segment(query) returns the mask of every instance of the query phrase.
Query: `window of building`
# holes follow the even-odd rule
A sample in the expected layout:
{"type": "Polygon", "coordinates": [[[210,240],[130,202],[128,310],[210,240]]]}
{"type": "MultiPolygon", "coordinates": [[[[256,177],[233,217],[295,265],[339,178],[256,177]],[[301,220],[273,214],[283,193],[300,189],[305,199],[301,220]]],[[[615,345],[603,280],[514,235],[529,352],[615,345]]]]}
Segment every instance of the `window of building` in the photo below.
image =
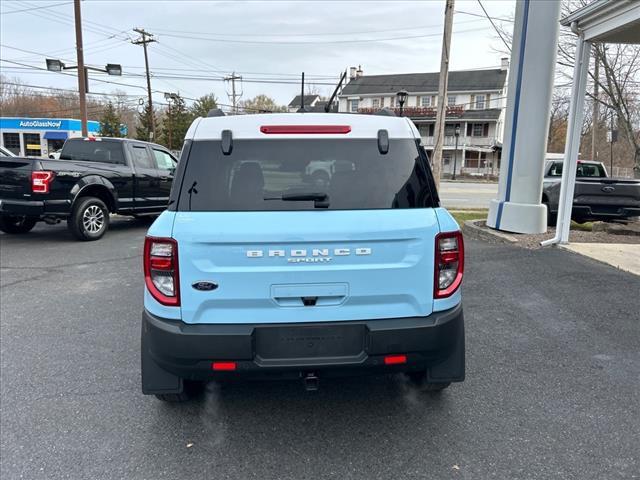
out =
{"type": "Polygon", "coordinates": [[[451,162],[452,154],[449,152],[443,152],[443,161],[444,165],[449,165],[451,162]]]}
{"type": "Polygon", "coordinates": [[[390,98],[390,106],[392,109],[395,105],[395,97],[393,96],[391,97],[390,98]]]}
{"type": "Polygon", "coordinates": [[[359,105],[359,100],[357,99],[355,99],[350,101],[350,112],[355,113],[359,112],[358,111],[359,105]]]}
{"type": "MultiPolygon", "coordinates": [[[[455,131],[457,125],[459,128],[459,124],[446,124],[445,127],[445,136],[455,136],[455,131]]],[[[462,134],[462,132],[459,133],[462,134]]]]}
{"type": "Polygon", "coordinates": [[[432,123],[430,124],[423,124],[419,125],[419,131],[421,136],[424,137],[433,137],[434,135],[434,124],[432,123]]]}
{"type": "Polygon", "coordinates": [[[467,136],[482,137],[487,137],[489,133],[489,123],[474,123],[472,124],[468,124],[467,131],[467,136]]]}
{"type": "Polygon", "coordinates": [[[431,96],[422,96],[421,99],[421,106],[424,107],[431,107],[431,96]]]}
{"type": "Polygon", "coordinates": [[[40,134],[35,133],[28,133],[30,134],[24,133],[23,137],[25,145],[25,152],[26,156],[34,156],[38,157],[41,156],[40,134]]]}
{"type": "Polygon", "coordinates": [[[376,98],[375,98],[373,99],[372,100],[372,107],[375,109],[380,108],[380,99],[376,98]]]}
{"type": "Polygon", "coordinates": [[[380,107],[384,109],[385,103],[384,97],[381,97],[380,100],[380,107]]]}
{"type": "Polygon", "coordinates": [[[15,133],[3,132],[3,143],[5,148],[9,150],[13,153],[19,156],[20,154],[20,133],[15,133]]]}
{"type": "Polygon", "coordinates": [[[452,106],[456,105],[457,99],[458,98],[454,95],[449,95],[447,99],[447,104],[448,106],[452,106]]]}
{"type": "Polygon", "coordinates": [[[475,98],[475,108],[478,109],[485,109],[486,105],[486,96],[484,95],[476,95],[475,98]]]}

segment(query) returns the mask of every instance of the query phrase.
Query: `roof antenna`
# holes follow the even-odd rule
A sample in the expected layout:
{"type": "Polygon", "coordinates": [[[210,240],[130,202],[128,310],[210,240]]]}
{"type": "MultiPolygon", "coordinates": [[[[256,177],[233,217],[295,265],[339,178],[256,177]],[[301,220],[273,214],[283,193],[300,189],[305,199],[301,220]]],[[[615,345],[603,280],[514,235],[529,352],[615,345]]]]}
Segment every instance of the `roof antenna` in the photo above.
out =
{"type": "Polygon", "coordinates": [[[301,105],[298,111],[300,113],[302,113],[306,111],[305,109],[304,102],[304,72],[302,72],[301,92],[301,105]]]}

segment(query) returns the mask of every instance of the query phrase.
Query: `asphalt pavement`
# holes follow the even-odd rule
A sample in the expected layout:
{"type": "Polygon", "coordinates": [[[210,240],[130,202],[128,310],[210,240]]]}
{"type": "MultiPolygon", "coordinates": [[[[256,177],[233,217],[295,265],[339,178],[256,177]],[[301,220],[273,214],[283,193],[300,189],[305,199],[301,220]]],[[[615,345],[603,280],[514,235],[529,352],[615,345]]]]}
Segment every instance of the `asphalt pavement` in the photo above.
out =
{"type": "Polygon", "coordinates": [[[74,242],[64,226],[40,226],[22,238],[0,235],[0,401],[0,476],[3,480],[20,479],[487,479],[553,478],[600,479],[640,478],[640,278],[561,249],[527,250],[468,239],[464,299],[467,336],[467,380],[434,397],[409,386],[397,375],[321,381],[319,392],[306,392],[298,382],[210,385],[207,395],[189,404],[169,405],[139,392],[139,338],[142,303],[141,250],[146,225],[133,221],[115,221],[112,229],[100,242],[74,242]]]}
{"type": "Polygon", "coordinates": [[[458,182],[442,181],[440,185],[439,194],[442,204],[447,208],[463,209],[467,208],[471,209],[488,208],[491,200],[497,198],[498,188],[498,183],[474,182],[458,182]]]}

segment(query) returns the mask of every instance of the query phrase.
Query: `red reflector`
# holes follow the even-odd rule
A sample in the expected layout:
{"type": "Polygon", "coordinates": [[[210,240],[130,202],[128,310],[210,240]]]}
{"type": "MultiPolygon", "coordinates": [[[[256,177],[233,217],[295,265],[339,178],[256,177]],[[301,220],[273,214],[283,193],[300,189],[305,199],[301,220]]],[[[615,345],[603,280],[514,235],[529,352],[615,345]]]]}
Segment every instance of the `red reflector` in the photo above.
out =
{"type": "Polygon", "coordinates": [[[212,370],[219,371],[235,371],[236,369],[236,362],[212,362],[212,370]]]}
{"type": "Polygon", "coordinates": [[[346,134],[352,131],[350,125],[266,125],[260,127],[260,131],[264,134],[346,134]]]}
{"type": "Polygon", "coordinates": [[[441,253],[440,258],[442,262],[442,263],[447,264],[452,263],[458,260],[458,252],[443,252],[445,253],[441,253]]]}
{"type": "Polygon", "coordinates": [[[150,259],[150,265],[151,269],[158,270],[170,270],[173,264],[172,257],[158,257],[152,256],[150,259]]]}
{"type": "Polygon", "coordinates": [[[385,365],[394,365],[403,364],[407,363],[407,356],[405,355],[388,355],[384,357],[384,361],[385,365]]]}

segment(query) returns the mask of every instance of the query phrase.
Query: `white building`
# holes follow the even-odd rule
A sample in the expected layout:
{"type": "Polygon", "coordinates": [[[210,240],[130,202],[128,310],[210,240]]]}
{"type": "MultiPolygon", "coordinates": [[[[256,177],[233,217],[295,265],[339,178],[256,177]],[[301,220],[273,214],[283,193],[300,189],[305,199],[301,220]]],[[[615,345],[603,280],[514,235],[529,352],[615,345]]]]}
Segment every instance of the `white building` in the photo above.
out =
{"type": "MultiPolygon", "coordinates": [[[[449,72],[445,137],[443,149],[443,173],[452,173],[455,164],[457,174],[497,174],[502,144],[504,115],[506,106],[506,83],[508,71],[508,59],[504,58],[500,68],[449,72]],[[458,131],[456,148],[456,131],[458,131]]],[[[429,153],[433,149],[439,73],[398,74],[365,76],[361,69],[352,68],[349,82],[338,96],[340,112],[374,113],[383,108],[393,109],[399,115],[396,93],[405,89],[409,95],[403,107],[403,115],[411,117],[422,135],[422,143],[429,153]]]]}

